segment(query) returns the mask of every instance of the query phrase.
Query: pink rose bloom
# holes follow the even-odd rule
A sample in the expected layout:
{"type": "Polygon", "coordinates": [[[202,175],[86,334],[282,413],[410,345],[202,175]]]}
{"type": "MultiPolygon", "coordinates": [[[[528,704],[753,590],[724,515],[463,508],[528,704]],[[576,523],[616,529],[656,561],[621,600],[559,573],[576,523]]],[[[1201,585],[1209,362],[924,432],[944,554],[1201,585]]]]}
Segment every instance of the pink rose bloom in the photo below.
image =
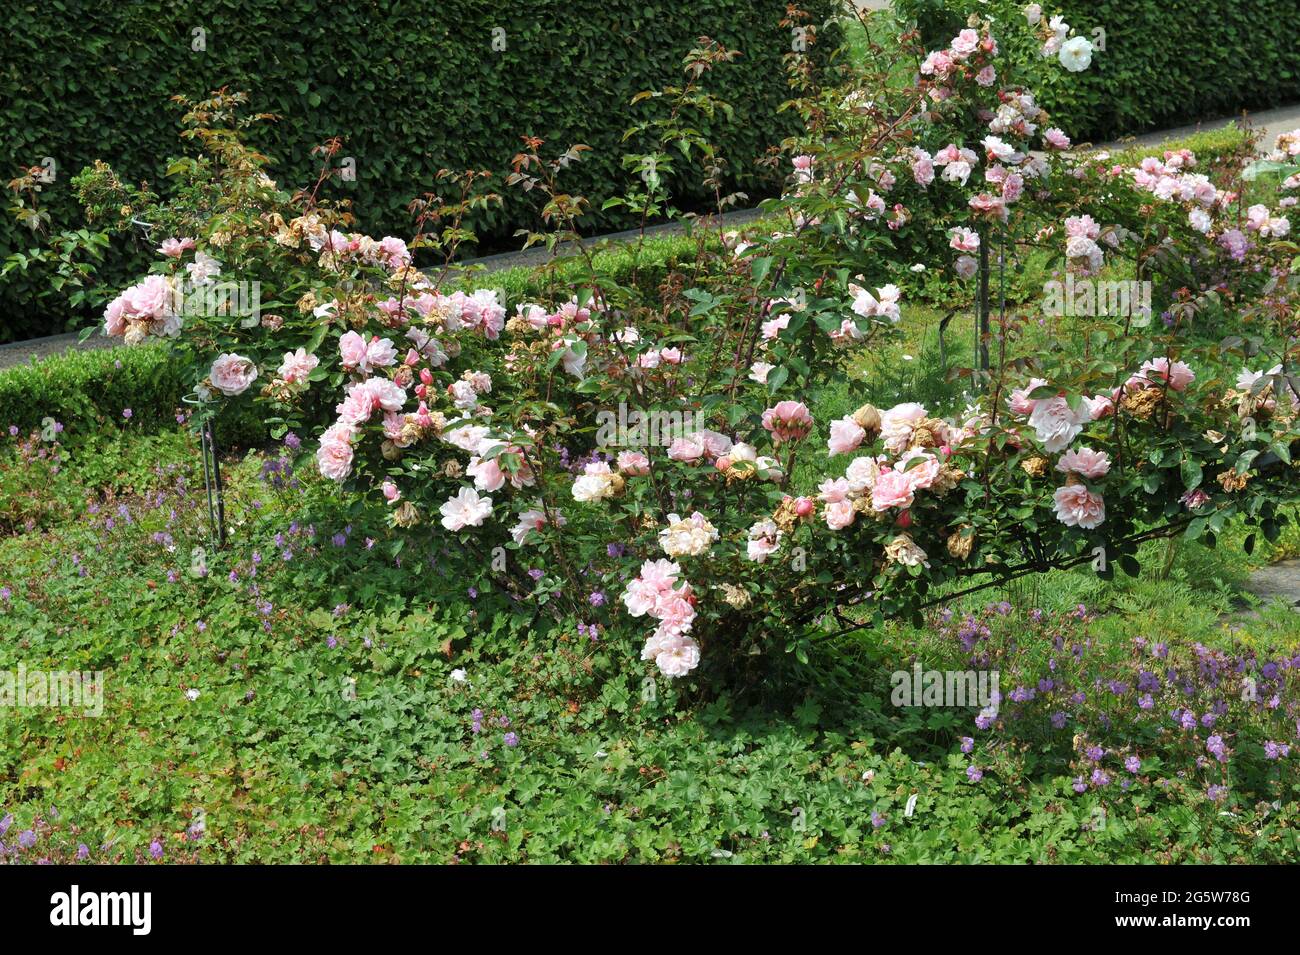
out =
{"type": "Polygon", "coordinates": [[[790,319],[789,314],[784,314],[774,319],[762,323],[761,328],[762,337],[766,340],[776,339],[779,335],[780,331],[788,327],[790,319]]]}
{"type": "Polygon", "coordinates": [[[692,462],[697,461],[704,457],[705,451],[703,444],[693,437],[687,438],[675,439],[668,448],[668,457],[672,460],[686,462],[692,462]]]}
{"type": "Polygon", "coordinates": [[[644,476],[649,474],[650,466],[649,458],[644,453],[635,451],[623,451],[618,454],[617,459],[618,470],[624,474],[631,476],[644,476]]]}
{"type": "Polygon", "coordinates": [[[232,353],[227,353],[219,356],[212,364],[209,375],[213,387],[228,397],[237,396],[247,390],[258,376],[256,365],[249,359],[232,353]]]}
{"type": "Polygon", "coordinates": [[[400,491],[396,485],[391,481],[384,481],[382,485],[382,492],[388,504],[394,504],[400,499],[401,495],[400,491]]]}
{"type": "Polygon", "coordinates": [[[930,488],[942,469],[941,463],[936,456],[920,451],[912,451],[897,461],[897,473],[902,473],[914,491],[930,488]],[[910,462],[918,458],[919,462],[908,466],[910,462]]]}
{"type": "Polygon", "coordinates": [[[1062,455],[1056,466],[1057,470],[1067,474],[1072,472],[1090,480],[1095,480],[1107,475],[1111,466],[1111,460],[1106,452],[1093,450],[1087,447],[1082,447],[1068,451],[1062,455]]]}
{"type": "Polygon", "coordinates": [[[837,503],[847,500],[851,490],[850,485],[845,478],[833,479],[828,479],[819,486],[821,500],[827,503],[837,503]]]}
{"type": "Polygon", "coordinates": [[[1019,415],[1031,415],[1037,402],[1028,396],[1038,388],[1048,385],[1045,379],[1031,378],[1030,382],[1024,388],[1013,390],[1008,398],[1008,406],[1012,413],[1019,415]]]}
{"type": "Polygon", "coordinates": [[[920,71],[923,75],[934,76],[940,79],[946,77],[953,67],[952,59],[946,51],[939,50],[929,53],[921,65],[920,71]]]}
{"type": "Polygon", "coordinates": [[[828,528],[832,530],[841,530],[853,524],[856,516],[856,512],[851,501],[839,501],[829,504],[826,508],[824,514],[828,528]]]}
{"type": "Polygon", "coordinates": [[[390,379],[377,377],[371,377],[365,381],[362,387],[369,393],[375,406],[386,411],[401,411],[407,396],[405,390],[390,379]]]}
{"type": "Polygon", "coordinates": [[[1028,420],[1029,425],[1035,428],[1037,438],[1047,451],[1054,453],[1063,452],[1082,430],[1084,424],[1091,420],[1090,414],[1082,406],[1077,412],[1072,409],[1064,395],[1036,402],[1034,409],[1028,420]]]}
{"type": "Polygon", "coordinates": [[[318,469],[322,476],[337,481],[342,481],[351,473],[353,454],[351,444],[354,434],[353,428],[341,422],[330,427],[323,433],[316,457],[318,469]]]}
{"type": "Polygon", "coordinates": [[[470,526],[481,526],[483,522],[492,512],[492,502],[490,497],[480,497],[474,488],[462,487],[455,496],[440,506],[442,517],[441,524],[448,530],[456,532],[470,526]]]}
{"type": "Polygon", "coordinates": [[[1090,398],[1083,398],[1092,420],[1099,420],[1113,414],[1115,409],[1114,402],[1109,396],[1099,395],[1090,398]]]}
{"type": "Polygon", "coordinates": [[[1064,223],[1066,233],[1070,238],[1083,237],[1095,240],[1100,234],[1100,226],[1091,216],[1086,215],[1067,217],[1064,223]]]}
{"type": "Polygon", "coordinates": [[[935,165],[946,165],[953,162],[961,161],[962,155],[961,149],[955,144],[950,143],[937,152],[934,157],[934,161],[935,165]]]}
{"type": "Polygon", "coordinates": [[[1172,390],[1182,392],[1195,378],[1195,374],[1188,365],[1180,361],[1170,363],[1168,358],[1162,356],[1144,363],[1139,370],[1139,377],[1143,376],[1152,381],[1167,381],[1168,385],[1172,390]]]}
{"type": "Polygon", "coordinates": [[[664,676],[673,679],[686,676],[698,666],[700,658],[699,645],[691,638],[683,634],[672,636],[650,638],[642,652],[642,659],[654,659],[656,665],[664,676]]]}
{"type": "Polygon", "coordinates": [[[1054,496],[1056,518],[1067,526],[1093,529],[1101,525],[1105,519],[1105,509],[1103,497],[1089,491],[1084,485],[1076,484],[1058,488],[1054,496]]]}
{"type": "Polygon", "coordinates": [[[466,475],[474,479],[476,489],[491,493],[504,487],[506,476],[500,466],[499,458],[487,459],[473,457],[466,468],[466,475]]]}
{"type": "Polygon", "coordinates": [[[851,452],[860,446],[866,435],[866,431],[849,416],[832,422],[830,426],[830,434],[828,444],[829,454],[833,456],[839,454],[851,452]]]}
{"type": "Polygon", "coordinates": [[[772,435],[774,443],[799,440],[805,437],[812,428],[813,418],[803,403],[787,400],[765,410],[762,417],[762,424],[772,435]]]}
{"type": "Polygon", "coordinates": [[[680,636],[690,630],[696,613],[690,599],[692,594],[689,583],[684,583],[680,589],[661,591],[650,614],[661,622],[654,633],[660,638],[680,636]]]}
{"type": "Polygon", "coordinates": [[[410,264],[411,257],[406,244],[402,239],[390,236],[385,236],[378,243],[379,250],[384,263],[391,269],[396,270],[410,264]]]}
{"type": "Polygon", "coordinates": [[[342,366],[346,369],[353,369],[360,368],[367,362],[367,345],[365,339],[355,331],[348,331],[339,339],[339,345],[342,366]]]}
{"type": "Polygon", "coordinates": [[[979,34],[975,29],[964,29],[951,41],[950,48],[955,57],[964,58],[975,52],[979,45],[979,34]]]}
{"type": "Polygon", "coordinates": [[[352,385],[348,390],[343,401],[336,406],[335,410],[339,417],[340,422],[354,428],[368,421],[375,410],[375,402],[371,393],[359,385],[352,385]]]}
{"type": "Polygon", "coordinates": [[[892,470],[881,470],[872,489],[872,506],[875,511],[882,512],[891,508],[903,508],[910,507],[914,499],[914,488],[906,473],[892,470]]]}
{"type": "Polygon", "coordinates": [[[126,324],[124,314],[125,300],[123,295],[119,295],[107,307],[105,311],[105,331],[108,336],[120,337],[125,334],[126,324]]]}
{"type": "Polygon", "coordinates": [[[680,565],[665,559],[645,561],[637,578],[631,580],[621,597],[631,616],[639,617],[649,613],[657,613],[656,608],[672,594],[672,590],[681,572],[680,565]]]}
{"type": "Polygon", "coordinates": [[[801,518],[809,518],[815,513],[816,507],[816,502],[813,498],[802,496],[795,499],[795,510],[797,515],[801,518]]]}
{"type": "Polygon", "coordinates": [[[286,353],[277,374],[284,382],[291,384],[306,380],[311,373],[319,365],[319,359],[314,355],[308,354],[304,348],[299,348],[294,352],[286,353]]]}
{"type": "Polygon", "coordinates": [[[191,249],[195,247],[195,239],[186,237],[181,239],[173,238],[169,238],[163,241],[158,250],[161,254],[165,256],[179,259],[187,249],[191,249]]]}
{"type": "Polygon", "coordinates": [[[980,238],[977,232],[964,227],[957,227],[949,230],[950,242],[950,247],[955,250],[963,252],[976,252],[980,246],[980,238]]]}
{"type": "Polygon", "coordinates": [[[912,174],[915,182],[924,188],[933,182],[935,175],[934,164],[930,155],[923,150],[917,149],[914,154],[914,158],[911,168],[912,174]]]}
{"type": "Polygon", "coordinates": [[[732,440],[728,437],[715,431],[704,429],[694,433],[691,437],[702,446],[706,455],[711,458],[717,458],[729,453],[733,446],[732,440]]]}
{"type": "Polygon", "coordinates": [[[1070,148],[1071,144],[1071,140],[1063,131],[1053,126],[1044,132],[1044,141],[1049,148],[1060,150],[1065,150],[1070,148]]]}
{"type": "Polygon", "coordinates": [[[397,363],[397,351],[392,341],[374,336],[366,346],[365,353],[365,359],[361,366],[363,370],[380,367],[387,367],[397,363]]]}
{"type": "Polygon", "coordinates": [[[1006,203],[1014,203],[1020,198],[1023,192],[1024,180],[1022,176],[1017,173],[1011,173],[1007,175],[1002,184],[1002,197],[1006,203]]]}
{"type": "Polygon", "coordinates": [[[922,405],[915,403],[902,403],[889,409],[881,414],[881,436],[887,449],[895,454],[901,454],[907,447],[911,440],[913,429],[928,414],[922,405]]]}
{"type": "Polygon", "coordinates": [[[977,84],[983,87],[988,87],[993,85],[996,81],[996,72],[994,67],[990,65],[981,69],[976,75],[975,79],[977,84]]]}
{"type": "Polygon", "coordinates": [[[978,265],[977,260],[968,255],[963,255],[958,257],[954,264],[954,270],[958,277],[964,280],[967,280],[974,276],[978,269],[978,265]]]}
{"type": "Polygon", "coordinates": [[[127,317],[156,320],[173,313],[172,307],[174,292],[166,277],[159,275],[150,275],[138,284],[127,289],[124,293],[124,312],[127,317]]]}
{"type": "Polygon", "coordinates": [[[969,207],[977,213],[989,216],[997,216],[1005,219],[1007,215],[1007,209],[1003,197],[981,192],[971,198],[968,203],[969,207]]]}

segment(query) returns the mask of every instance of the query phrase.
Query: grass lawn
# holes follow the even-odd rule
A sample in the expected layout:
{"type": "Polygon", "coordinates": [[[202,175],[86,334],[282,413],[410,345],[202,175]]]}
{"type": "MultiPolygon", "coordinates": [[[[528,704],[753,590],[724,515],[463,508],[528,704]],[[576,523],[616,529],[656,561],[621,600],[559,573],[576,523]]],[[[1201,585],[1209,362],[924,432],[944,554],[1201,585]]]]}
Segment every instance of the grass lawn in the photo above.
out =
{"type": "MultiPolygon", "coordinates": [[[[437,553],[399,551],[376,518],[275,447],[227,461],[231,541],[223,551],[209,547],[196,443],[183,427],[150,434],[126,420],[105,432],[62,435],[57,450],[25,435],[4,439],[0,481],[0,669],[105,671],[105,705],[98,719],[54,708],[9,709],[0,718],[0,814],[38,838],[23,858],[72,860],[84,843],[89,860],[238,861],[650,861],[1147,862],[1294,861],[1300,854],[1295,762],[1238,752],[1227,780],[1194,735],[1176,732],[1165,696],[1147,710],[1137,704],[1143,670],[1177,665],[1205,709],[1227,696],[1198,682],[1214,652],[1262,664],[1300,654],[1300,619],[1284,607],[1264,608],[1256,619],[1229,616],[1249,569],[1229,532],[1219,546],[1144,544],[1142,577],[1103,582],[1088,568],[1029,579],[959,600],[918,629],[897,624],[827,638],[807,665],[773,659],[727,690],[647,679],[651,669],[635,662],[640,635],[603,627],[578,634],[540,625],[493,594],[469,594],[440,572],[437,553]],[[967,670],[972,632],[1010,698],[993,728],[976,731],[976,710],[892,706],[891,674],[911,668],[967,670]],[[1169,648],[1159,667],[1148,663],[1157,643],[1169,648]],[[1065,684],[1088,697],[1078,705],[1063,696],[1065,684]],[[1106,777],[1077,791],[1092,769],[1106,777]]],[[[961,401],[937,374],[936,311],[909,309],[905,339],[846,373],[841,402],[862,400],[865,374],[889,395],[931,388],[934,402],[961,401]]],[[[1300,552],[1294,526],[1276,545],[1256,548],[1254,564],[1300,552]]],[[[970,353],[955,321],[948,356],[956,364],[970,353]]],[[[1174,702],[1187,690],[1172,678],[1162,691],[1174,702]]]]}

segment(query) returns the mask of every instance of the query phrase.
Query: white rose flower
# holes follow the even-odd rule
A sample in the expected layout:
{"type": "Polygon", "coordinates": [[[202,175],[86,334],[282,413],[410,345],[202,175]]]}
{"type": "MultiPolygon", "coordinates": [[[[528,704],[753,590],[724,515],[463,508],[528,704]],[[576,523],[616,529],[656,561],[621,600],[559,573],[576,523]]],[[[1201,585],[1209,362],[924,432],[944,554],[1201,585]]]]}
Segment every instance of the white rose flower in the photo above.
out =
{"type": "Polygon", "coordinates": [[[1091,65],[1093,47],[1089,40],[1084,37],[1076,36],[1064,42],[1060,49],[1058,57],[1062,65],[1071,72],[1080,72],[1085,70],[1091,65]]]}

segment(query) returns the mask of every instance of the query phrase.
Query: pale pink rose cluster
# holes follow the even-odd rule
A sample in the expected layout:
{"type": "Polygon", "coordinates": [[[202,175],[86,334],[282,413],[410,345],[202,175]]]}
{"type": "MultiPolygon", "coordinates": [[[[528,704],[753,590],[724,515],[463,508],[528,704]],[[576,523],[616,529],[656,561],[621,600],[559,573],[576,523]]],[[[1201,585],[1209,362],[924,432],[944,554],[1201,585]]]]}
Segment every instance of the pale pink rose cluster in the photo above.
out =
{"type": "Polygon", "coordinates": [[[461,487],[455,496],[450,498],[440,506],[441,520],[442,526],[451,532],[458,532],[467,527],[479,527],[491,515],[493,504],[489,496],[480,496],[475,488],[461,487]]]}
{"type": "Polygon", "coordinates": [[[644,660],[653,659],[661,672],[671,678],[685,676],[698,666],[700,655],[699,646],[689,635],[696,615],[693,592],[688,581],[682,580],[678,587],[681,569],[678,564],[664,559],[644,561],[637,577],[630,581],[621,597],[630,615],[636,617],[648,615],[659,621],[655,631],[645,644],[640,657],[644,660]]]}
{"type": "Polygon", "coordinates": [[[763,427],[770,432],[773,442],[778,445],[782,443],[801,440],[810,432],[814,420],[804,403],[788,400],[778,403],[774,406],[765,410],[762,417],[763,427]]]}
{"type": "Polygon", "coordinates": [[[949,230],[949,242],[950,248],[962,252],[973,252],[978,251],[980,244],[980,238],[977,232],[965,227],[955,227],[949,230]]]}
{"type": "Polygon", "coordinates": [[[729,455],[733,447],[732,439],[718,432],[707,429],[701,429],[674,439],[667,449],[667,456],[672,460],[689,463],[694,462],[712,462],[729,455]]]}
{"type": "Polygon", "coordinates": [[[305,349],[300,347],[294,352],[286,352],[277,373],[279,378],[286,384],[298,384],[306,381],[319,364],[319,358],[313,354],[307,353],[305,349]]]}
{"type": "Polygon", "coordinates": [[[747,559],[753,562],[762,563],[778,551],[783,534],[774,522],[768,518],[757,522],[750,527],[747,537],[747,559]]]}
{"type": "MultiPolygon", "coordinates": [[[[1187,211],[1187,224],[1202,235],[1210,235],[1216,228],[1214,213],[1230,213],[1237,197],[1236,193],[1220,191],[1205,174],[1187,172],[1196,165],[1196,157],[1190,150],[1165,151],[1163,162],[1155,157],[1147,157],[1135,168],[1128,170],[1135,188],[1148,192],[1163,201],[1183,204],[1187,211]]],[[[1275,226],[1284,235],[1290,224],[1283,218],[1279,223],[1269,217],[1267,207],[1258,206],[1255,219],[1248,220],[1247,227],[1259,231],[1262,226],[1267,236],[1275,226]]],[[[1244,257],[1245,241],[1241,236],[1239,249],[1236,237],[1242,234],[1235,229],[1227,229],[1236,235],[1224,242],[1222,235],[1220,242],[1234,259],[1244,257]]]]}
{"type": "Polygon", "coordinates": [[[405,390],[388,378],[372,377],[360,382],[354,382],[347,386],[344,399],[335,409],[340,421],[354,428],[367,423],[376,412],[400,412],[407,398],[405,390]]]}
{"type": "Polygon", "coordinates": [[[920,67],[920,74],[943,85],[932,91],[931,96],[940,101],[952,95],[951,85],[962,75],[972,76],[980,86],[989,86],[993,81],[988,72],[993,68],[979,59],[972,65],[967,62],[978,54],[982,54],[985,58],[997,56],[998,48],[993,36],[970,28],[962,29],[950,42],[946,49],[929,52],[920,67]]]}
{"type": "Polygon", "coordinates": [[[1077,527],[1087,530],[1095,529],[1105,521],[1105,504],[1102,496],[1091,491],[1083,484],[1068,484],[1057,489],[1054,495],[1054,508],[1057,519],[1066,526],[1077,527]]]}
{"type": "Polygon", "coordinates": [[[481,454],[472,456],[466,468],[466,475],[473,478],[477,489],[490,493],[498,491],[508,482],[515,489],[532,486],[536,483],[534,472],[521,448],[512,445],[507,446],[499,442],[485,442],[481,454]]]}
{"type": "MultiPolygon", "coordinates": [[[[527,540],[530,532],[539,532],[552,522],[542,502],[538,501],[529,508],[518,514],[519,521],[510,531],[513,540],[517,544],[522,546],[527,540]]],[[[567,525],[567,520],[558,510],[554,510],[554,526],[558,528],[567,525]]]]}
{"type": "MultiPolygon", "coordinates": [[[[591,309],[585,306],[580,307],[575,299],[563,304],[552,312],[542,306],[532,303],[521,303],[516,306],[516,314],[525,319],[532,328],[538,331],[547,330],[559,334],[577,325],[584,325],[591,320],[591,309]]],[[[616,333],[615,338],[626,344],[634,342],[640,337],[633,328],[624,329],[625,334],[616,333]]]]}
{"type": "Polygon", "coordinates": [[[669,557],[704,556],[719,537],[719,531],[704,515],[697,511],[684,519],[676,514],[668,514],[666,527],[660,530],[659,535],[660,546],[669,557]]]}
{"type": "Polygon", "coordinates": [[[941,177],[944,181],[957,183],[964,186],[978,161],[978,155],[972,150],[950,143],[934,154],[932,161],[934,167],[943,169],[941,177]]]}
{"type": "Polygon", "coordinates": [[[663,348],[653,348],[641,353],[637,359],[637,367],[644,369],[654,369],[664,366],[680,365],[686,359],[680,348],[672,347],[663,348]]]}
{"type": "Polygon", "coordinates": [[[1061,456],[1055,468],[1065,474],[1075,474],[1088,480],[1097,480],[1109,473],[1111,462],[1109,455],[1103,451],[1097,451],[1084,446],[1075,449],[1071,449],[1061,456]]]}
{"type": "Polygon", "coordinates": [[[455,331],[464,328],[478,332],[490,340],[496,340],[504,327],[506,310],[499,300],[499,291],[491,289],[480,289],[468,294],[457,290],[447,297],[442,313],[447,331],[455,331]]]}
{"type": "Polygon", "coordinates": [[[906,527],[911,522],[907,511],[913,504],[917,492],[931,488],[943,470],[943,459],[951,454],[950,442],[960,442],[966,434],[945,422],[930,420],[926,427],[939,432],[933,436],[944,443],[937,453],[909,447],[915,428],[927,415],[925,408],[917,403],[904,403],[881,414],[881,434],[887,449],[900,456],[891,464],[888,456],[857,457],[848,465],[844,477],[827,479],[819,488],[819,498],[824,505],[823,516],[830,530],[841,530],[853,524],[864,500],[877,515],[897,509],[899,523],[906,527]]]}
{"type": "Polygon", "coordinates": [[[397,349],[391,340],[374,335],[368,340],[354,331],[348,331],[339,338],[339,347],[342,368],[348,371],[369,372],[378,368],[389,367],[397,363],[397,349]]]}
{"type": "Polygon", "coordinates": [[[1009,409],[1013,414],[1027,418],[1029,425],[1035,429],[1037,438],[1047,451],[1057,453],[1064,451],[1090,421],[1101,419],[1114,412],[1114,398],[1100,395],[1090,398],[1084,397],[1077,407],[1072,408],[1064,395],[1059,394],[1036,398],[1031,397],[1034,392],[1047,387],[1047,381],[1034,377],[1025,387],[1011,391],[1007,401],[1009,409]]]}
{"type": "Polygon", "coordinates": [[[122,337],[128,345],[138,344],[150,335],[157,337],[176,337],[181,331],[181,319],[179,313],[179,293],[169,278],[162,275],[149,275],[140,282],[124,290],[105,308],[105,334],[115,337],[122,337]]]}
{"type": "Polygon", "coordinates": [[[1136,374],[1132,375],[1125,383],[1123,387],[1124,392],[1132,392],[1148,388],[1165,386],[1176,392],[1183,392],[1195,379],[1195,372],[1183,361],[1172,361],[1164,355],[1143,363],[1136,374]]]}
{"type": "Polygon", "coordinates": [[[1085,276],[1097,275],[1104,265],[1104,253],[1097,241],[1101,234],[1101,226],[1089,215],[1067,217],[1064,223],[1064,229],[1066,236],[1066,247],[1065,252],[1069,269],[1085,276]]]}
{"type": "Polygon", "coordinates": [[[172,237],[163,241],[158,249],[159,253],[167,257],[180,259],[185,251],[195,248],[196,244],[195,239],[188,237],[176,238],[172,237]]]}
{"type": "Polygon", "coordinates": [[[1290,221],[1284,216],[1272,216],[1268,207],[1262,204],[1254,204],[1247,211],[1246,229],[1258,233],[1261,238],[1273,238],[1278,239],[1286,237],[1290,231],[1290,221]]]}
{"type": "Polygon", "coordinates": [[[796,183],[807,183],[812,181],[813,177],[813,157],[809,155],[797,155],[792,158],[793,175],[796,183]]]}
{"type": "Polygon", "coordinates": [[[228,397],[238,396],[247,390],[258,376],[258,369],[252,360],[234,353],[226,353],[218,356],[213,362],[208,376],[213,388],[228,397]]]}
{"type": "Polygon", "coordinates": [[[410,265],[412,258],[404,240],[398,237],[386,236],[378,240],[360,233],[345,234],[336,230],[326,230],[322,227],[305,230],[310,246],[320,254],[320,265],[336,271],[349,262],[356,262],[396,272],[410,265]]]}
{"type": "Polygon", "coordinates": [[[317,467],[322,476],[341,483],[351,474],[354,455],[353,446],[356,436],[356,428],[340,420],[332,425],[322,434],[316,456],[317,467]]]}
{"type": "MultiPolygon", "coordinates": [[[[901,292],[899,288],[892,284],[876,288],[875,296],[867,289],[851,282],[847,288],[854,297],[850,307],[854,314],[866,319],[877,319],[894,325],[901,320],[900,302],[901,292]]],[[[840,343],[845,343],[862,340],[867,336],[854,319],[845,319],[838,330],[831,333],[831,338],[840,343]]]]}

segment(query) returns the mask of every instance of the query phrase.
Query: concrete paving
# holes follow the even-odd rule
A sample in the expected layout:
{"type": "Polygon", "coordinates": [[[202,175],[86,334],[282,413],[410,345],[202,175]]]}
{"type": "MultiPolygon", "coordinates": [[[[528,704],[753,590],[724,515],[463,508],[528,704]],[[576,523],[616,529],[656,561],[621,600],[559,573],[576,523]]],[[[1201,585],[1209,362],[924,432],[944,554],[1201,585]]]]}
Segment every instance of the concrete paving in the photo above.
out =
{"type": "MultiPolygon", "coordinates": [[[[1253,572],[1246,589],[1260,599],[1262,606],[1268,606],[1274,601],[1280,601],[1300,613],[1300,558],[1281,561],[1253,572]]],[[[1252,611],[1248,616],[1257,616],[1252,611]]]]}

